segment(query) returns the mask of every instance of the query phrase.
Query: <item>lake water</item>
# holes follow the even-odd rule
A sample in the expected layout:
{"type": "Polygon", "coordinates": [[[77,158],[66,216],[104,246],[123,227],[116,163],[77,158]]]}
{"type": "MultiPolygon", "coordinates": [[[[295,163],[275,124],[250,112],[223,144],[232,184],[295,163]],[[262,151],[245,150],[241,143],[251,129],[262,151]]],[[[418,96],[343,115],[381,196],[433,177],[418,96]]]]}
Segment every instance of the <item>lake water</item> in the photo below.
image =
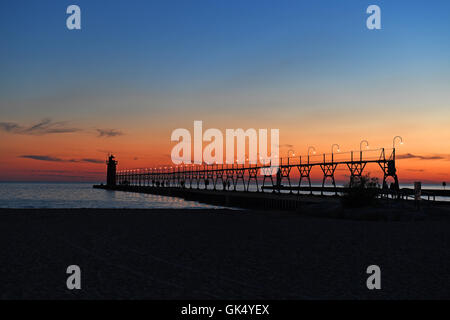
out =
{"type": "Polygon", "coordinates": [[[221,208],[219,207],[181,199],[177,198],[146,194],[127,192],[100,190],[102,189],[92,189],[92,183],[0,183],[0,208],[175,208],[179,209],[188,208],[221,208]]]}
{"type": "MultiPolygon", "coordinates": [[[[177,208],[181,209],[186,208],[222,208],[193,201],[188,201],[178,198],[139,193],[115,191],[111,191],[92,188],[92,183],[0,183],[0,208],[177,208]]],[[[438,185],[430,186],[423,186],[423,189],[438,189],[443,187],[438,185]]],[[[436,200],[445,201],[449,201],[449,198],[440,197],[436,197],[436,200]]],[[[252,191],[256,190],[256,184],[249,187],[252,191]]],[[[401,185],[401,187],[406,187],[413,188],[413,185],[401,185]]],[[[312,186],[320,186],[317,183],[312,186]]],[[[309,192],[301,192],[306,194],[309,192]]]]}

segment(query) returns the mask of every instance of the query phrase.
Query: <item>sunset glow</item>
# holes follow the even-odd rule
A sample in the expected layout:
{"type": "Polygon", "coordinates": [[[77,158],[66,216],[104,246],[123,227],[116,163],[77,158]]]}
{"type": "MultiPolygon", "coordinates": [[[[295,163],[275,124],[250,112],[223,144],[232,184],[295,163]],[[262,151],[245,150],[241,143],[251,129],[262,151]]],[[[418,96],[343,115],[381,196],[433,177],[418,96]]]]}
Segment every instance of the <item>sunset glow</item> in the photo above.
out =
{"type": "MultiPolygon", "coordinates": [[[[119,168],[145,168],[170,163],[170,152],[175,143],[170,141],[171,132],[178,127],[192,129],[193,120],[202,120],[206,128],[275,128],[280,130],[280,153],[284,158],[290,148],[298,155],[306,155],[309,146],[314,146],[318,154],[329,153],[333,143],[339,144],[341,152],[359,150],[360,140],[367,139],[371,148],[392,148],[392,137],[401,134],[405,143],[397,148],[397,165],[400,182],[440,183],[450,180],[450,89],[450,44],[448,40],[450,8],[448,2],[436,4],[431,12],[424,1],[413,1],[406,12],[402,4],[384,3],[384,28],[377,33],[365,30],[363,5],[360,14],[348,9],[350,5],[358,7],[357,1],[347,1],[343,4],[278,2],[275,8],[270,1],[252,2],[231,2],[199,1],[193,6],[181,1],[172,4],[137,1],[131,11],[124,1],[78,1],[85,12],[84,27],[78,32],[67,31],[63,23],[65,2],[58,6],[17,1],[5,10],[0,10],[0,31],[5,47],[0,53],[0,151],[0,181],[104,181],[107,153],[113,153],[119,162],[119,168]]],[[[336,173],[338,181],[346,182],[348,171],[341,166],[336,173]]],[[[381,173],[376,166],[367,170],[376,175],[381,173]]]]}

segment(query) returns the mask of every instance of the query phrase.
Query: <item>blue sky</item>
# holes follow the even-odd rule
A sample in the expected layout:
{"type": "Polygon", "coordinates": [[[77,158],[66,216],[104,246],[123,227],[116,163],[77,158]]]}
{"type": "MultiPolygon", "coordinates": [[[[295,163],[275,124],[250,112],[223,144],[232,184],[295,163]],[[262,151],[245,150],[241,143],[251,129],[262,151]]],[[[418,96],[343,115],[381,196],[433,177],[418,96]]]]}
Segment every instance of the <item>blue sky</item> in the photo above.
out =
{"type": "Polygon", "coordinates": [[[434,154],[443,148],[450,149],[448,123],[450,116],[450,1],[433,1],[291,0],[180,0],[48,1],[2,0],[0,4],[0,122],[27,128],[44,120],[78,129],[75,133],[61,137],[40,137],[36,140],[6,131],[12,141],[1,150],[12,154],[4,168],[8,168],[22,154],[30,154],[29,146],[42,145],[42,155],[61,158],[93,158],[95,150],[120,150],[122,159],[134,159],[139,150],[156,148],[166,155],[170,153],[170,133],[174,128],[191,127],[194,120],[204,120],[206,127],[227,128],[279,128],[282,142],[303,150],[312,144],[327,151],[330,137],[341,144],[343,150],[357,147],[360,139],[369,139],[373,145],[390,145],[393,136],[402,134],[408,142],[408,153],[434,154]],[[80,5],[82,13],[82,31],[71,31],[66,28],[66,8],[72,4],[80,5]],[[366,29],[367,8],[371,3],[381,6],[382,30],[366,29]],[[93,140],[91,135],[99,129],[113,129],[124,134],[107,141],[93,140]],[[58,154],[56,148],[77,150],[77,154],[58,154]]]}
{"type": "Polygon", "coordinates": [[[385,71],[395,69],[398,74],[424,76],[443,68],[448,71],[450,5],[448,1],[245,1],[185,1],[31,1],[1,1],[1,36],[4,47],[0,54],[2,72],[0,93],[5,97],[18,95],[45,95],[56,90],[102,90],[116,92],[116,88],[162,92],[203,89],[212,90],[236,90],[247,87],[288,87],[290,83],[308,85],[317,81],[322,87],[335,80],[334,74],[339,73],[340,81],[353,83],[362,78],[382,76],[385,71]],[[65,8],[70,4],[78,4],[82,10],[82,31],[70,31],[65,28],[65,8]],[[374,2],[382,8],[382,31],[370,31],[365,28],[366,7],[374,2]]]}

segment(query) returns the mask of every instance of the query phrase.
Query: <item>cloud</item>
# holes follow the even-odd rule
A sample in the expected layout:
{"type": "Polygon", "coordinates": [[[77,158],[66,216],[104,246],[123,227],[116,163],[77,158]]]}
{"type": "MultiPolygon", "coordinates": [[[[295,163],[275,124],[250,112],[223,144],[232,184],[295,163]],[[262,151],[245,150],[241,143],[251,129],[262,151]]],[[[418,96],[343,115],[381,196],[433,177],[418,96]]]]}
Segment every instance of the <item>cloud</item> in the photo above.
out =
{"type": "Polygon", "coordinates": [[[75,132],[80,131],[80,129],[67,126],[67,122],[62,121],[58,122],[53,122],[50,118],[46,118],[35,124],[29,126],[25,126],[12,122],[0,122],[0,131],[16,134],[33,135],[40,135],[62,133],[71,133],[75,132]]]}
{"type": "Polygon", "coordinates": [[[441,156],[440,155],[428,156],[415,155],[410,153],[406,153],[408,154],[398,155],[395,157],[398,159],[410,159],[429,160],[440,160],[447,159],[447,157],[441,156]]]}
{"type": "Polygon", "coordinates": [[[274,145],[280,148],[292,148],[295,146],[291,144],[277,144],[279,145],[274,145]]]}
{"type": "Polygon", "coordinates": [[[7,132],[13,132],[19,129],[20,128],[18,124],[10,122],[0,122],[0,130],[7,132]]]}
{"type": "Polygon", "coordinates": [[[94,163],[99,164],[101,163],[102,164],[105,162],[102,160],[88,158],[84,158],[84,159],[79,160],[82,162],[94,163]]]}
{"type": "Polygon", "coordinates": [[[83,174],[84,176],[89,175],[101,175],[105,173],[102,171],[81,171],[65,170],[29,170],[28,172],[34,175],[51,176],[64,176],[67,174],[72,174],[76,173],[79,174],[83,174]]]}
{"type": "Polygon", "coordinates": [[[81,162],[98,164],[102,164],[105,162],[102,160],[88,158],[78,159],[63,159],[56,157],[45,155],[22,155],[18,157],[28,159],[41,161],[58,162],[64,162],[77,163],[81,162]]]}
{"type": "Polygon", "coordinates": [[[25,158],[34,160],[45,161],[58,162],[62,162],[65,161],[59,158],[50,156],[42,155],[21,155],[20,158],[25,158]]]}
{"type": "Polygon", "coordinates": [[[124,134],[120,131],[113,129],[96,129],[99,137],[113,137],[122,135],[124,134]]]}
{"type": "Polygon", "coordinates": [[[28,171],[34,174],[45,173],[61,174],[65,173],[69,173],[72,171],[64,170],[30,170],[28,171]]]}
{"type": "Polygon", "coordinates": [[[415,172],[425,172],[425,170],[423,169],[406,169],[406,171],[415,172]]]}
{"type": "MultiPolygon", "coordinates": [[[[67,121],[54,121],[50,118],[46,118],[36,123],[29,125],[22,125],[15,122],[0,122],[0,132],[5,132],[13,134],[32,135],[38,136],[50,134],[67,133],[71,133],[83,131],[83,129],[73,127],[69,126],[67,121]]],[[[123,135],[124,133],[116,129],[103,129],[99,128],[95,129],[98,137],[114,137],[123,135]]]]}

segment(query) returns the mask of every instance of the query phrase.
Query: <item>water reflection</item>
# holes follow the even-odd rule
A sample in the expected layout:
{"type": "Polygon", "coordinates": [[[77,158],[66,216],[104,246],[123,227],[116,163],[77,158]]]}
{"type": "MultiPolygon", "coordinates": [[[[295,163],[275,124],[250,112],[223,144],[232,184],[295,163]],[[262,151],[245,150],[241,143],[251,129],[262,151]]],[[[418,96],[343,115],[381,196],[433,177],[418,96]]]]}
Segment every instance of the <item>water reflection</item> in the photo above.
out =
{"type": "Polygon", "coordinates": [[[181,208],[221,208],[193,201],[187,201],[183,199],[156,195],[138,193],[114,191],[110,191],[92,188],[92,184],[88,183],[0,183],[0,207],[3,208],[181,208]]]}

